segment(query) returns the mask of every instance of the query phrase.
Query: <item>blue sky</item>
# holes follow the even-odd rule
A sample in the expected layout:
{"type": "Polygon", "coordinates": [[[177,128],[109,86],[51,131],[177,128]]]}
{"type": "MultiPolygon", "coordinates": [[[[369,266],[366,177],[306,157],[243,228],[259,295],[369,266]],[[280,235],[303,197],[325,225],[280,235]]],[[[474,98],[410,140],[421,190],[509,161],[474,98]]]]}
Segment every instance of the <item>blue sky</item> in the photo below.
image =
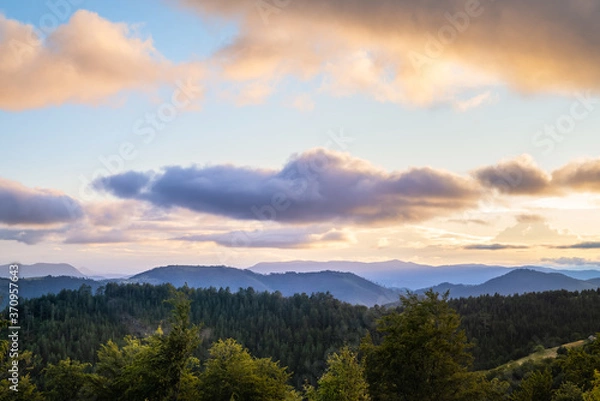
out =
{"type": "MultiPolygon", "coordinates": [[[[405,5],[428,16],[420,28],[390,24],[389,16],[347,8],[333,19],[339,30],[332,34],[319,3],[303,5],[293,2],[272,12],[267,25],[258,11],[234,0],[223,2],[132,1],[128,2],[13,2],[0,7],[0,47],[7,46],[0,64],[8,89],[0,101],[1,140],[0,167],[5,206],[0,206],[0,250],[9,262],[64,261],[102,271],[134,271],[164,263],[220,263],[226,254],[229,263],[243,267],[260,261],[305,258],[375,260],[396,258],[434,264],[467,262],[540,263],[542,258],[581,257],[587,265],[598,261],[597,247],[569,250],[551,247],[597,242],[599,233],[590,226],[598,204],[596,163],[600,143],[597,69],[595,26],[590,19],[600,8],[595,0],[587,11],[563,5],[560,38],[571,37],[572,47],[563,47],[552,34],[532,36],[525,27],[516,30],[524,43],[512,43],[509,33],[521,14],[497,27],[497,37],[487,37],[487,19],[502,11],[483,3],[480,14],[472,14],[470,24],[444,47],[442,55],[431,59],[431,68],[415,74],[406,63],[414,49],[427,53],[420,40],[450,22],[435,15],[468,13],[467,2],[450,1],[428,11],[417,1],[405,5]],[[170,165],[198,174],[188,187],[207,177],[213,166],[228,166],[232,186],[245,184],[236,179],[244,169],[276,172],[295,161],[309,160],[315,148],[326,148],[341,175],[364,174],[363,181],[387,175],[384,184],[414,169],[430,168],[434,178],[413,202],[428,204],[444,196],[444,206],[432,206],[435,213],[393,208],[393,214],[376,222],[358,219],[364,209],[390,207],[367,202],[348,209],[334,203],[305,204],[307,215],[320,207],[339,208],[322,222],[307,217],[294,222],[239,219],[230,209],[213,213],[206,196],[224,195],[192,191],[192,198],[161,204],[153,190],[126,198],[91,183],[95,179],[135,171],[148,173],[157,181],[170,165]],[[81,218],[48,222],[14,221],[6,216],[28,213],[30,198],[50,191],[73,200],[83,212],[81,218]],[[520,172],[537,176],[563,170],[542,190],[505,191],[473,173],[492,166],[507,169],[515,159],[520,172]],[[181,82],[191,78],[203,91],[165,123],[148,144],[138,130],[149,125],[143,119],[166,108],[181,82]],[[291,238],[285,246],[255,240],[252,247],[225,246],[214,239],[239,231],[291,238]],[[57,29],[45,29],[33,59],[21,59],[16,67],[11,64],[16,42],[30,46],[23,32],[58,21],[57,29]],[[436,192],[449,173],[463,180],[480,194],[469,202],[436,192]],[[128,210],[128,214],[99,225],[98,214],[117,214],[115,210],[128,210]],[[497,244],[506,248],[489,252],[473,251],[473,244],[497,244]],[[347,160],[360,160],[369,165],[361,170],[347,160]],[[123,146],[129,149],[130,161],[118,156],[123,146]],[[379,28],[388,24],[389,34],[379,37],[379,28]],[[36,231],[35,242],[21,239],[36,231]],[[498,47],[497,54],[487,52],[491,43],[498,47]],[[547,128],[565,132],[550,137],[547,128]],[[543,49],[533,57],[527,49],[543,49]],[[348,138],[341,146],[333,138],[348,138]]],[[[540,33],[556,10],[529,0],[524,7],[538,7],[540,33]]],[[[379,0],[394,15],[402,22],[405,10],[379,0]]],[[[401,204],[413,189],[404,187],[393,194],[401,204]]],[[[512,0],[501,6],[508,16],[518,7],[512,0]]],[[[222,191],[249,195],[240,189],[224,187],[222,191]]],[[[261,188],[262,175],[247,183],[261,188]]]]}

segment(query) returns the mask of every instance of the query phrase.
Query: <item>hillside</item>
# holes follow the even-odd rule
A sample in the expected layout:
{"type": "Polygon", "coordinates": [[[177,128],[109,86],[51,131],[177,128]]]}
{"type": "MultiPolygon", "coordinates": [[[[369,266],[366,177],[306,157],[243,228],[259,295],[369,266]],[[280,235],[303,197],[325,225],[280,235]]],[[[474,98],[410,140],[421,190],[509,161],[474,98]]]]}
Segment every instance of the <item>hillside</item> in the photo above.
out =
{"type": "MultiPolygon", "coordinates": [[[[65,276],[61,277],[45,276],[47,277],[37,277],[18,280],[19,292],[19,296],[27,299],[36,298],[48,294],[56,294],[63,290],[77,290],[83,285],[87,285],[91,287],[92,293],[98,288],[107,283],[104,281],[98,281],[90,279],[75,277],[69,277],[65,276]]],[[[0,278],[0,307],[3,308],[7,306],[8,296],[9,280],[4,278],[0,278]]]]}
{"type": "Polygon", "coordinates": [[[222,266],[167,266],[153,269],[131,277],[125,282],[159,284],[170,283],[177,287],[186,285],[196,288],[229,288],[233,291],[243,288],[251,287],[257,291],[266,291],[273,292],[278,291],[287,296],[297,293],[308,293],[329,292],[337,299],[354,304],[360,304],[370,306],[392,302],[398,299],[397,292],[380,286],[351,273],[343,273],[328,271],[309,273],[257,274],[249,270],[244,270],[222,266]]]}
{"type": "Polygon", "coordinates": [[[245,288],[252,287],[257,291],[269,291],[272,289],[261,281],[261,275],[249,271],[223,266],[194,266],[168,265],[170,266],[159,267],[140,273],[129,278],[126,282],[137,283],[161,284],[170,283],[176,287],[180,287],[186,284],[190,287],[197,288],[207,288],[211,287],[220,288],[230,288],[233,292],[240,288],[245,288]]]}
{"type": "MultiPolygon", "coordinates": [[[[64,289],[78,289],[82,284],[89,285],[93,291],[108,282],[127,283],[146,283],[156,285],[169,283],[176,287],[187,285],[194,288],[229,288],[233,293],[239,289],[252,287],[256,291],[278,291],[287,297],[296,293],[308,293],[329,292],[337,299],[354,304],[370,306],[376,305],[397,304],[399,293],[405,290],[387,288],[352,273],[335,271],[325,271],[298,273],[294,272],[261,274],[252,271],[223,266],[170,266],[156,268],[140,273],[128,279],[115,279],[97,280],[85,277],[65,276],[56,277],[48,275],[42,277],[20,278],[20,295],[25,298],[37,297],[49,293],[57,293],[64,289]]],[[[526,269],[514,269],[505,274],[477,285],[443,283],[437,285],[424,287],[416,291],[421,293],[430,288],[442,293],[448,290],[453,298],[493,294],[509,295],[518,293],[537,292],[556,290],[577,291],[600,288],[600,278],[585,280],[579,280],[560,273],[549,273],[526,269]]],[[[22,267],[26,274],[37,274],[46,264],[37,264],[35,269],[27,269],[27,265],[22,267]]],[[[53,272],[65,271],[71,273],[77,270],[69,265],[60,265],[53,272]]],[[[0,294],[3,298],[0,306],[6,305],[7,284],[0,289],[0,294]]],[[[331,262],[324,265],[331,267],[341,267],[336,263],[331,262]]]]}
{"type": "MultiPolygon", "coordinates": [[[[19,277],[24,278],[54,276],[85,277],[81,272],[71,265],[66,263],[36,263],[31,265],[19,265],[19,277]]],[[[4,265],[0,265],[0,278],[9,278],[9,264],[4,265]]]]}
{"type": "MultiPolygon", "coordinates": [[[[454,298],[476,296],[488,294],[508,295],[558,290],[579,291],[600,288],[599,278],[585,281],[576,279],[559,273],[545,273],[528,269],[517,269],[499,277],[491,279],[480,285],[469,285],[445,283],[432,287],[436,291],[442,293],[446,291],[450,291],[450,296],[454,298]]],[[[427,288],[417,291],[424,292],[427,288]]]]}
{"type": "Polygon", "coordinates": [[[585,280],[589,283],[595,286],[596,286],[600,287],[600,278],[596,278],[587,280],[585,280]]]}
{"type": "Polygon", "coordinates": [[[290,296],[296,293],[311,292],[315,293],[320,292],[330,292],[335,298],[351,303],[371,306],[377,304],[382,305],[388,303],[390,299],[394,300],[398,300],[398,293],[394,291],[380,286],[351,273],[329,271],[309,273],[296,273],[272,274],[263,276],[263,279],[271,288],[281,292],[284,296],[290,296]]]}

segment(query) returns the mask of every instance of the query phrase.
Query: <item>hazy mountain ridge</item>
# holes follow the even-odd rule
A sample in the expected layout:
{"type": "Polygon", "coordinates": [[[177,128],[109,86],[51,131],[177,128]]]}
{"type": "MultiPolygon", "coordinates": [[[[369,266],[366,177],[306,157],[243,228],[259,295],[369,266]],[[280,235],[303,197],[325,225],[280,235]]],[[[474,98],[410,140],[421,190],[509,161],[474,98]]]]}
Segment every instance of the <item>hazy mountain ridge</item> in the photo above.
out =
{"type": "MultiPolygon", "coordinates": [[[[87,278],[66,276],[47,276],[45,277],[23,278],[17,282],[19,290],[19,296],[27,299],[39,297],[48,294],[56,294],[64,289],[71,290],[77,290],[83,285],[87,285],[91,287],[92,293],[107,282],[87,278]]],[[[0,307],[4,308],[7,304],[8,300],[9,279],[0,278],[0,307]]]]}
{"type": "MultiPolygon", "coordinates": [[[[239,289],[252,287],[256,291],[280,292],[285,296],[302,293],[330,292],[335,298],[350,303],[370,306],[398,302],[398,294],[409,288],[418,292],[431,288],[439,292],[450,290],[451,297],[464,297],[498,293],[504,295],[519,293],[558,290],[578,291],[600,287],[600,271],[567,271],[578,277],[597,277],[583,280],[564,274],[565,271],[533,266],[518,269],[496,266],[474,265],[453,265],[436,267],[396,261],[372,263],[352,262],[308,262],[298,261],[275,264],[260,264],[255,266],[257,270],[288,269],[294,268],[305,272],[283,272],[264,274],[248,269],[241,269],[225,266],[203,266],[173,265],[158,267],[135,275],[127,279],[114,278],[101,280],[84,276],[69,264],[35,264],[33,269],[21,264],[19,285],[21,296],[25,298],[37,297],[49,293],[57,293],[64,289],[78,290],[82,284],[90,286],[93,291],[108,282],[161,284],[169,283],[177,287],[186,285],[197,288],[229,288],[233,293],[239,289]],[[393,272],[396,278],[405,277],[413,278],[412,285],[400,282],[396,289],[385,287],[368,278],[375,276],[385,278],[395,266],[404,266],[405,270],[399,269],[393,272]],[[451,278],[461,278],[472,270],[483,271],[477,278],[481,279],[487,275],[494,276],[476,285],[451,278]],[[420,280],[430,282],[434,280],[432,274],[438,279],[434,284],[415,288],[414,283],[420,280]],[[357,274],[342,270],[364,268],[372,267],[373,271],[357,274]],[[41,272],[48,273],[42,277],[30,278],[33,273],[41,272]],[[309,271],[320,267],[330,268],[320,271],[309,271]],[[418,269],[424,274],[418,276],[418,269]],[[68,275],[60,275],[64,270],[68,275]]],[[[8,280],[2,279],[5,284],[1,284],[2,305],[6,305],[8,280]]],[[[3,271],[8,272],[8,264],[3,271]]]]}
{"type": "Polygon", "coordinates": [[[177,287],[186,284],[191,287],[200,288],[206,288],[210,287],[221,288],[229,287],[231,291],[236,291],[240,288],[252,287],[257,291],[281,292],[285,297],[298,293],[305,293],[330,292],[335,298],[350,303],[371,306],[377,304],[383,304],[395,301],[399,295],[396,291],[380,286],[354,274],[341,272],[327,271],[303,273],[292,272],[275,274],[260,274],[251,271],[222,266],[167,266],[153,269],[136,275],[124,281],[155,284],[170,283],[177,287]]]}
{"type": "MultiPolygon", "coordinates": [[[[549,273],[537,271],[530,269],[517,269],[499,277],[490,280],[480,285],[471,285],[444,283],[432,287],[434,291],[443,293],[450,290],[450,297],[455,298],[484,295],[495,295],[493,294],[506,295],[521,294],[531,292],[540,292],[557,290],[576,291],[580,291],[600,288],[600,278],[585,280],[579,280],[560,273],[549,273]]],[[[429,288],[424,288],[416,291],[420,293],[424,292],[429,288]]]]}
{"type": "Polygon", "coordinates": [[[422,288],[435,286],[445,282],[450,283],[459,283],[467,285],[477,285],[515,270],[526,269],[549,273],[558,273],[581,280],[600,277],[600,270],[577,270],[555,269],[539,266],[528,266],[510,267],[494,265],[474,264],[461,264],[436,266],[406,262],[398,260],[389,260],[391,261],[377,262],[331,261],[327,262],[303,261],[275,262],[261,262],[247,269],[259,273],[264,273],[294,271],[303,272],[331,270],[350,272],[358,275],[385,287],[409,288],[415,290],[422,288]]]}
{"type": "MultiPolygon", "coordinates": [[[[62,276],[77,277],[82,278],[86,276],[80,272],[80,271],[71,265],[66,263],[36,263],[31,265],[19,264],[18,276],[21,278],[42,277],[49,276],[62,276]]],[[[9,268],[10,264],[3,265],[0,265],[0,278],[9,278],[9,268]]]]}

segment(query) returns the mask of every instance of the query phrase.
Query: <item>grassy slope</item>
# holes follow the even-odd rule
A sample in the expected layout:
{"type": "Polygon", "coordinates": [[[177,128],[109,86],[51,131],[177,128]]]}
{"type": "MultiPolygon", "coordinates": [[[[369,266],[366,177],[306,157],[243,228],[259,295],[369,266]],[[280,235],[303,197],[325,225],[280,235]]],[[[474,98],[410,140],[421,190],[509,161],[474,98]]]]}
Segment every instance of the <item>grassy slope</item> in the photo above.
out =
{"type": "MultiPolygon", "coordinates": [[[[548,348],[541,351],[535,352],[527,356],[522,358],[515,361],[511,361],[503,365],[501,365],[491,370],[510,370],[528,361],[537,362],[549,358],[557,358],[557,352],[560,347],[559,345],[558,347],[548,348]]],[[[587,340],[581,340],[569,343],[561,345],[567,348],[574,348],[582,346],[587,343],[587,340]]]]}

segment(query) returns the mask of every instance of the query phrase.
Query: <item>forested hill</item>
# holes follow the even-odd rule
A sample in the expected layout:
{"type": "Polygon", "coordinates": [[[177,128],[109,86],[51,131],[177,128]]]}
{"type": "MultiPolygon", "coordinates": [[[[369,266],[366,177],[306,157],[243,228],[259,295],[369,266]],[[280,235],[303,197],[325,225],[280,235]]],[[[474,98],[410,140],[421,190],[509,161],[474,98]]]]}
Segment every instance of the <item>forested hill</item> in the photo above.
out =
{"type": "MultiPolygon", "coordinates": [[[[153,269],[139,274],[128,279],[115,279],[95,280],[87,278],[65,276],[57,277],[49,276],[20,279],[20,296],[24,298],[33,298],[48,294],[55,294],[64,289],[75,290],[82,285],[87,285],[94,291],[109,282],[120,283],[147,283],[157,285],[170,283],[176,287],[186,285],[195,288],[228,288],[234,292],[241,288],[252,288],[256,291],[278,292],[287,296],[304,293],[330,293],[337,299],[353,304],[370,306],[387,304],[398,300],[398,291],[382,287],[354,274],[328,271],[311,273],[293,273],[262,275],[250,271],[222,266],[167,266],[153,269]]],[[[0,306],[4,307],[7,303],[8,279],[0,279],[0,306]]]]}
{"type": "MultiPolygon", "coordinates": [[[[234,338],[259,357],[273,357],[294,372],[293,384],[299,388],[307,379],[313,383],[323,372],[326,355],[344,345],[356,346],[368,331],[375,340],[380,334],[374,329],[376,320],[390,310],[349,305],[324,294],[285,297],[280,293],[257,292],[250,289],[233,293],[226,290],[186,288],[185,292],[191,300],[193,323],[204,323],[203,336],[207,344],[219,338],[234,338]]],[[[84,361],[94,361],[99,347],[109,339],[118,340],[129,334],[140,336],[152,333],[169,314],[169,306],[162,302],[169,297],[169,285],[130,284],[124,285],[109,283],[94,294],[89,287],[24,301],[21,307],[22,345],[47,362],[55,363],[67,357],[84,361]]],[[[468,339],[474,343],[475,369],[488,369],[529,354],[538,346],[550,347],[585,338],[600,330],[600,290],[580,292],[559,291],[504,297],[498,295],[449,300],[450,305],[460,313],[468,339]]]]}
{"type": "MultiPolygon", "coordinates": [[[[17,398],[4,387],[0,388],[0,398],[34,401],[99,400],[186,400],[227,401],[232,399],[301,401],[303,394],[309,401],[331,401],[343,389],[352,388],[354,396],[342,400],[428,400],[519,401],[596,400],[600,394],[600,373],[594,380],[594,369],[600,369],[600,341],[591,339],[581,348],[562,352],[555,362],[478,372],[472,370],[493,367],[537,349],[578,339],[600,330],[600,290],[579,292],[560,291],[504,297],[498,295],[448,300],[432,292],[404,297],[401,309],[368,308],[343,303],[326,294],[283,296],[279,293],[259,292],[250,289],[232,293],[226,290],[182,288],[175,293],[171,285],[127,284],[108,283],[93,295],[90,286],[26,301],[20,307],[20,364],[24,371],[17,398]],[[476,366],[471,369],[469,340],[473,345],[476,366]],[[447,399],[443,394],[460,394],[447,399]],[[360,350],[362,358],[351,349],[360,350]]],[[[3,352],[0,382],[8,383],[10,361],[3,352]]]]}
{"type": "MultiPolygon", "coordinates": [[[[185,285],[195,288],[228,288],[234,292],[241,288],[252,288],[256,291],[279,292],[287,297],[297,293],[330,293],[337,299],[354,304],[370,306],[376,305],[398,304],[398,295],[405,291],[385,288],[351,273],[329,271],[298,273],[291,272],[268,274],[259,274],[251,271],[221,266],[167,266],[153,269],[139,274],[127,280],[121,279],[94,280],[80,277],[37,277],[20,280],[20,295],[24,298],[34,298],[50,293],[57,293],[64,289],[76,290],[82,285],[87,285],[94,291],[109,282],[122,283],[147,283],[156,285],[169,283],[177,287],[185,285]]],[[[451,297],[455,298],[493,294],[508,295],[517,293],[538,292],[557,290],[581,291],[600,287],[600,279],[580,280],[557,273],[546,273],[525,269],[518,269],[479,285],[441,284],[432,288],[441,294],[449,290],[451,297]]],[[[8,286],[5,279],[0,279],[0,288],[1,306],[6,306],[8,286]]],[[[423,294],[428,288],[418,291],[423,294]]]]}
{"type": "Polygon", "coordinates": [[[269,262],[258,263],[248,269],[257,273],[264,273],[295,271],[300,272],[314,272],[327,270],[351,272],[374,282],[388,287],[407,288],[414,290],[421,288],[429,288],[444,282],[451,283],[460,283],[470,285],[477,285],[515,270],[526,269],[546,273],[559,273],[580,280],[586,280],[600,277],[600,270],[565,269],[558,270],[540,266],[529,266],[513,267],[479,264],[464,264],[435,266],[394,260],[381,262],[333,261],[324,262],[308,261],[269,262]]]}
{"type": "Polygon", "coordinates": [[[170,283],[176,287],[187,285],[194,288],[229,288],[233,291],[243,288],[252,288],[256,291],[280,292],[286,296],[304,293],[322,293],[329,292],[336,298],[342,301],[369,306],[386,304],[398,300],[398,292],[382,287],[351,273],[328,271],[305,273],[258,274],[251,271],[222,266],[167,266],[153,269],[131,277],[127,282],[158,284],[170,283]]]}
{"type": "MultiPolygon", "coordinates": [[[[77,277],[81,278],[85,276],[81,272],[71,265],[66,263],[37,263],[29,265],[19,265],[19,277],[24,278],[52,276],[60,276],[77,277]]],[[[0,277],[9,278],[9,265],[0,265],[0,277]]]]}
{"type": "MultiPolygon", "coordinates": [[[[434,290],[443,293],[449,290],[451,298],[478,296],[488,294],[493,294],[508,295],[559,290],[576,291],[595,289],[600,287],[600,279],[580,280],[558,273],[544,273],[528,269],[516,269],[500,277],[494,278],[480,285],[468,285],[444,283],[433,287],[434,290]]],[[[425,288],[417,292],[423,293],[429,288],[425,288]]]]}

